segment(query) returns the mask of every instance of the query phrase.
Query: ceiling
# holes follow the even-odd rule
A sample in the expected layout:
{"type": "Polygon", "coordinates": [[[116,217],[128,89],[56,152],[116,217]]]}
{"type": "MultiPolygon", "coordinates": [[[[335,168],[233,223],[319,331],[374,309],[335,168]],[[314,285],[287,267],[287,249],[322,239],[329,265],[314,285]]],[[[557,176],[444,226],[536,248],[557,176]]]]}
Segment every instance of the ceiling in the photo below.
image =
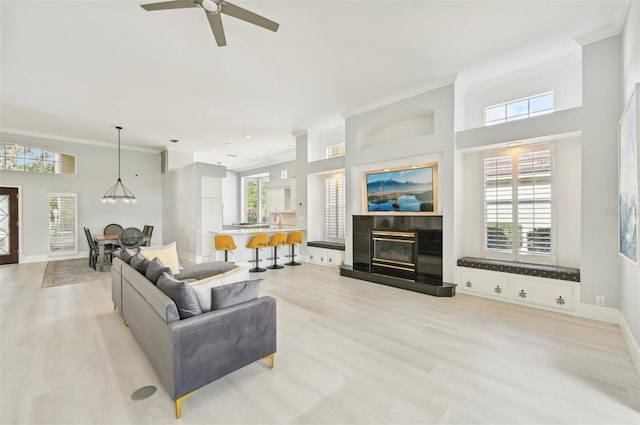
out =
{"type": "Polygon", "coordinates": [[[570,55],[581,55],[575,37],[596,31],[620,30],[627,5],[625,1],[373,1],[235,0],[235,4],[280,23],[279,31],[274,33],[223,14],[228,46],[217,47],[203,11],[199,8],[148,12],[139,7],[148,1],[0,1],[1,61],[0,123],[3,131],[117,145],[116,125],[122,126],[122,146],[197,153],[197,159],[227,166],[234,171],[295,159],[295,132],[320,131],[343,124],[345,116],[413,94],[454,77],[471,84],[570,55]]]}

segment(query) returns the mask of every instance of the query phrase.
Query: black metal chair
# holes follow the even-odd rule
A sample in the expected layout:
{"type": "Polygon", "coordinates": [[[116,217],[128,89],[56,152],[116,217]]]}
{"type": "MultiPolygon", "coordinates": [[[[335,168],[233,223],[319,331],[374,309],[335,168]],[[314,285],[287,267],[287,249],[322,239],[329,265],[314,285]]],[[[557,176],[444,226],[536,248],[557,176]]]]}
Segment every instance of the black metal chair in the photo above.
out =
{"type": "MultiPolygon", "coordinates": [[[[93,237],[89,229],[85,227],[84,230],[87,240],[89,248],[89,266],[95,270],[96,270],[97,266],[97,262],[99,254],[99,246],[93,237]]],[[[113,246],[110,244],[106,244],[104,248],[104,252],[105,260],[109,257],[109,261],[112,261],[113,253],[113,246]]]]}
{"type": "MultiPolygon", "coordinates": [[[[120,236],[123,230],[122,226],[118,224],[114,223],[108,225],[104,227],[103,234],[106,235],[116,235],[120,236]]],[[[115,243],[111,244],[105,245],[106,248],[108,246],[113,250],[118,247],[117,243],[115,243]]]]}
{"type": "Polygon", "coordinates": [[[143,246],[151,246],[151,240],[153,232],[154,226],[152,225],[144,225],[142,232],[143,234],[143,246]]]}
{"type": "Polygon", "coordinates": [[[123,248],[137,248],[142,245],[144,238],[143,232],[139,229],[134,227],[124,228],[118,240],[118,244],[123,248]]]}

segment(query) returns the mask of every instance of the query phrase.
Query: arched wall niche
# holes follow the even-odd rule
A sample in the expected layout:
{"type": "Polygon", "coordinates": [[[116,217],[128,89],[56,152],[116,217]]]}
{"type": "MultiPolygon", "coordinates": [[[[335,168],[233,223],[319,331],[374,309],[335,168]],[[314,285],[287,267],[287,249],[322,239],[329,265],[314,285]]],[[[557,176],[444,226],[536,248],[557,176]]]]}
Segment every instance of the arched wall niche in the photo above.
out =
{"type": "Polygon", "coordinates": [[[378,146],[392,144],[399,141],[409,140],[434,134],[434,111],[430,109],[413,109],[388,113],[383,116],[378,117],[375,121],[359,130],[357,134],[356,145],[358,149],[363,149],[378,146]]]}

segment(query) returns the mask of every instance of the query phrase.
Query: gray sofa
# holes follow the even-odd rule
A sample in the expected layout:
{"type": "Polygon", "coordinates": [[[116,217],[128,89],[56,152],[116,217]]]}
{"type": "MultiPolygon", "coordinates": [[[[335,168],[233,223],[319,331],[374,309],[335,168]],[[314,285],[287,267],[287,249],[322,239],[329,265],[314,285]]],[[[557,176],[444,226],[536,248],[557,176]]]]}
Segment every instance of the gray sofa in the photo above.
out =
{"type": "Polygon", "coordinates": [[[113,307],[119,311],[171,397],[175,400],[176,418],[180,418],[182,402],[189,397],[199,388],[242,367],[261,359],[268,359],[272,368],[276,349],[276,300],[268,295],[231,306],[210,311],[180,320],[176,304],[155,285],[131,266],[115,256],[111,270],[113,307]]]}

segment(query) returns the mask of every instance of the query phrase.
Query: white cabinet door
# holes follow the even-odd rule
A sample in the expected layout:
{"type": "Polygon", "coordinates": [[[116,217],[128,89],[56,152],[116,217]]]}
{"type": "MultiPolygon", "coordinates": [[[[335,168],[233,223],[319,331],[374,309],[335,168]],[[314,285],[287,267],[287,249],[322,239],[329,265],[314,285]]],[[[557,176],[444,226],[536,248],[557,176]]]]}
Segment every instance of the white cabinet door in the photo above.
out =
{"type": "Polygon", "coordinates": [[[486,272],[479,270],[459,267],[460,281],[458,284],[459,291],[462,292],[474,293],[480,295],[501,298],[506,300],[509,296],[509,281],[508,277],[496,272],[486,272]]]}
{"type": "Polygon", "coordinates": [[[326,250],[326,265],[331,266],[337,266],[335,267],[342,265],[344,261],[344,255],[343,251],[331,250],[326,250]]]}
{"type": "Polygon", "coordinates": [[[570,284],[556,283],[541,279],[537,279],[522,277],[513,277],[511,284],[511,297],[513,301],[524,303],[537,305],[562,310],[574,311],[575,295],[574,285],[570,284]]]}
{"type": "Polygon", "coordinates": [[[323,265],[325,264],[325,260],[326,254],[324,249],[315,247],[307,247],[308,251],[308,257],[307,257],[309,262],[312,263],[323,265]]]}
{"type": "Polygon", "coordinates": [[[266,203],[267,211],[272,212],[284,211],[285,207],[285,188],[277,188],[275,189],[268,189],[266,194],[267,198],[266,203]]]}

